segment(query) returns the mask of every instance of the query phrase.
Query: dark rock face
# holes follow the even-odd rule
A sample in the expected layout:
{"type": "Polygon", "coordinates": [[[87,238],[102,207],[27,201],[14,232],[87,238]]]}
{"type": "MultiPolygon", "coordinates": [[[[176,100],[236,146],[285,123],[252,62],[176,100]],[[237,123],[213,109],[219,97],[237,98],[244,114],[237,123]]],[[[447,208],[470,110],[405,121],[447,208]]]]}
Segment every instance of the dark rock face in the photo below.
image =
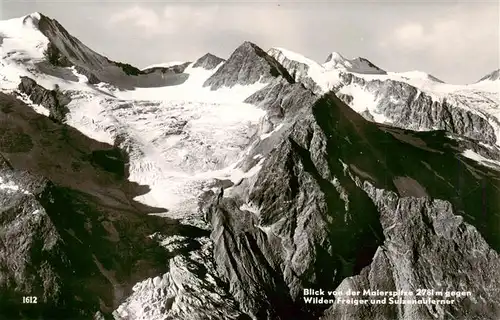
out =
{"type": "Polygon", "coordinates": [[[207,53],[196,61],[193,65],[193,67],[198,68],[198,67],[203,68],[207,70],[211,70],[218,66],[221,63],[225,61],[225,60],[214,55],[210,53],[207,53]]]}
{"type": "MultiPolygon", "coordinates": [[[[63,56],[65,61],[64,66],[75,65],[79,65],[83,68],[93,66],[97,72],[107,62],[107,59],[89,49],[85,46],[77,39],[70,34],[58,21],[42,15],[38,23],[39,30],[49,39],[50,43],[48,50],[55,52],[57,57],[63,56]]],[[[50,60],[54,61],[54,59],[50,59],[50,60]]]]}
{"type": "Polygon", "coordinates": [[[13,126],[5,122],[5,126],[0,127],[0,151],[3,152],[14,153],[18,153],[29,152],[33,148],[33,144],[32,140],[30,136],[24,133],[23,129],[19,127],[13,126]]]}
{"type": "Polygon", "coordinates": [[[298,83],[291,84],[283,78],[278,78],[262,89],[250,96],[246,98],[244,102],[256,105],[268,111],[267,115],[276,125],[285,117],[285,113],[290,115],[299,113],[300,109],[305,105],[311,105],[318,99],[313,93],[305,88],[302,84],[298,83]]]}
{"type": "Polygon", "coordinates": [[[267,82],[279,76],[285,78],[288,82],[293,83],[293,79],[282,65],[256,45],[250,42],[245,42],[237,48],[229,58],[210,78],[205,81],[204,86],[207,86],[214,90],[224,87],[232,87],[235,85],[248,85],[253,84],[259,81],[263,82],[267,82]]]}
{"type": "Polygon", "coordinates": [[[479,80],[478,82],[485,81],[489,80],[492,81],[500,80],[500,69],[498,69],[488,74],[479,80]]]}
{"type": "Polygon", "coordinates": [[[47,180],[35,177],[27,173],[5,168],[1,168],[0,173],[2,184],[11,186],[10,190],[6,188],[0,190],[0,230],[2,246],[0,250],[0,265],[2,269],[0,280],[1,291],[0,295],[1,315],[9,319],[19,319],[30,318],[41,310],[34,311],[31,305],[22,305],[22,295],[36,296],[38,304],[44,304],[42,313],[51,314],[50,309],[59,306],[63,307],[61,313],[65,314],[64,305],[69,302],[66,298],[69,293],[62,278],[61,269],[69,270],[71,266],[67,256],[64,251],[64,243],[40,202],[46,201],[51,187],[47,180]]]}
{"type": "Polygon", "coordinates": [[[361,57],[359,57],[352,60],[352,61],[357,64],[358,63],[362,63],[366,64],[371,68],[376,69],[371,73],[378,74],[387,74],[387,72],[379,67],[375,65],[370,61],[368,59],[361,57]]]}
{"type": "Polygon", "coordinates": [[[107,59],[110,63],[115,65],[121,68],[125,74],[133,76],[137,76],[141,74],[142,74],[141,70],[127,63],[123,63],[109,60],[110,59],[107,59]]]}
{"type": "Polygon", "coordinates": [[[33,79],[23,76],[20,83],[18,87],[19,91],[26,94],[32,101],[33,103],[42,105],[50,111],[50,118],[57,122],[64,122],[66,114],[70,111],[66,107],[71,100],[68,96],[56,89],[52,90],[48,90],[45,88],[37,84],[33,79]]]}
{"type": "Polygon", "coordinates": [[[63,56],[58,48],[52,43],[50,41],[45,52],[44,53],[50,63],[55,66],[66,67],[70,67],[72,66],[71,62],[66,58],[68,57],[63,56]]]}

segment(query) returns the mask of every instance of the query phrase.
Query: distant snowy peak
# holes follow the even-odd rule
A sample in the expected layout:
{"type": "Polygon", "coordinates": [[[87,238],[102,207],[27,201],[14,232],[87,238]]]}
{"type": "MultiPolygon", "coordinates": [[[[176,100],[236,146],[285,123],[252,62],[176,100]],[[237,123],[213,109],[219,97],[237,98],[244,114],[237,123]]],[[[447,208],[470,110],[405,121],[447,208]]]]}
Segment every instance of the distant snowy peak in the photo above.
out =
{"type": "Polygon", "coordinates": [[[73,36],[56,20],[40,14],[39,27],[40,31],[48,38],[50,42],[48,50],[53,57],[49,56],[49,61],[61,56],[63,60],[67,60],[67,64],[71,64],[82,68],[87,72],[95,72],[104,78],[112,78],[116,77],[116,68],[118,68],[127,75],[138,75],[141,73],[139,69],[128,64],[112,61],[89,48],[78,39],[73,36]]]}
{"type": "Polygon", "coordinates": [[[38,61],[44,58],[43,52],[49,41],[39,30],[39,23],[42,16],[38,13],[34,13],[23,17],[0,21],[0,46],[3,59],[10,57],[14,60],[18,58],[23,61],[30,58],[38,61]]]}
{"type": "Polygon", "coordinates": [[[278,61],[286,59],[292,60],[299,63],[303,64],[309,67],[310,68],[321,68],[321,65],[315,61],[300,54],[289,50],[284,48],[277,47],[273,47],[267,51],[268,54],[278,60],[278,61]]]}
{"type": "Polygon", "coordinates": [[[386,74],[386,71],[378,67],[365,58],[360,57],[353,59],[348,59],[344,57],[338,52],[333,52],[328,55],[323,67],[328,70],[336,69],[345,70],[351,72],[365,74],[386,74]]]}
{"type": "Polygon", "coordinates": [[[204,84],[205,87],[210,87],[213,91],[223,87],[232,87],[236,85],[250,85],[259,82],[268,82],[277,77],[283,77],[290,83],[295,82],[286,69],[274,58],[269,55],[258,46],[250,42],[246,41],[235,50],[231,55],[228,60],[224,62],[221,66],[204,84]]]}
{"type": "Polygon", "coordinates": [[[495,81],[500,80],[500,69],[498,69],[488,74],[479,80],[478,82],[487,81],[495,81]]]}
{"type": "Polygon", "coordinates": [[[211,70],[215,69],[218,65],[224,62],[225,60],[210,53],[207,53],[201,57],[194,63],[192,67],[197,68],[203,68],[207,70],[211,70]]]}
{"type": "Polygon", "coordinates": [[[169,62],[171,63],[166,63],[154,65],[148,67],[141,70],[142,75],[143,74],[151,74],[157,72],[164,74],[167,73],[173,73],[178,74],[183,73],[188,66],[192,64],[192,62],[169,62]]]}

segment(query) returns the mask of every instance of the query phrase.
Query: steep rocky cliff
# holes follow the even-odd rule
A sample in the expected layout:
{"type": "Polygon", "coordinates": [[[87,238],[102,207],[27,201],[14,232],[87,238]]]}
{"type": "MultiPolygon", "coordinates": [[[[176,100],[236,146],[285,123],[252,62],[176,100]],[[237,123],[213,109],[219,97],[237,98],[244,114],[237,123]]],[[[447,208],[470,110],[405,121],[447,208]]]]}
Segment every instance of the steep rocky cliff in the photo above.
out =
{"type": "MultiPolygon", "coordinates": [[[[497,200],[500,180],[498,169],[484,167],[460,155],[466,146],[447,138],[444,132],[420,133],[392,128],[368,122],[330,93],[310,105],[303,104],[291,112],[291,106],[282,101],[284,129],[272,134],[281,136],[275,148],[262,155],[265,159],[257,176],[212,197],[211,204],[202,208],[213,229],[210,237],[214,243],[214,258],[219,276],[228,284],[229,290],[244,311],[255,319],[315,319],[323,313],[325,305],[305,304],[302,289],[344,290],[348,288],[385,290],[425,288],[472,291],[473,297],[460,300],[453,306],[385,307],[364,309],[337,305],[326,312],[328,319],[367,319],[371,315],[380,319],[425,319],[436,316],[448,320],[448,316],[492,319],[499,314],[495,291],[498,286],[498,256],[495,251],[500,248],[498,231],[500,205],[497,200]],[[480,271],[472,266],[475,259],[481,259],[480,271]],[[366,280],[371,269],[375,277],[366,280]]],[[[307,90],[297,87],[284,97],[307,96],[307,90]]]]}

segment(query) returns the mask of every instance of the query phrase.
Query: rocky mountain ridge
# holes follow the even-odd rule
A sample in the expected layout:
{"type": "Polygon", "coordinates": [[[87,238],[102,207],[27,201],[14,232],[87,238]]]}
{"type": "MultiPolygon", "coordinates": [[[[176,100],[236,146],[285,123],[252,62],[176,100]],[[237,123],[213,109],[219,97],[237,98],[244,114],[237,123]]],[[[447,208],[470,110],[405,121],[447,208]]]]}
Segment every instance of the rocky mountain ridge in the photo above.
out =
{"type": "MultiPolygon", "coordinates": [[[[500,126],[498,116],[493,116],[482,107],[494,110],[498,109],[499,103],[498,98],[492,94],[480,92],[480,88],[474,91],[457,91],[451,94],[440,94],[415,84],[411,79],[405,80],[405,76],[384,76],[387,72],[381,71],[378,77],[368,77],[361,71],[345,69],[330,71],[326,68],[293,53],[273,48],[267,52],[274,57],[294,76],[295,80],[300,82],[317,94],[322,94],[331,90],[337,94],[342,100],[370,121],[385,123],[398,127],[420,131],[433,130],[445,130],[490,144],[497,145],[500,126]]],[[[336,53],[337,59],[329,58],[339,62],[347,60],[336,53]]],[[[426,81],[432,83],[435,78],[429,75],[426,81]]],[[[489,79],[496,74],[492,73],[481,80],[489,79]]],[[[499,84],[496,91],[500,90],[499,84]]],[[[443,83],[437,79],[437,83],[443,83]]]]}

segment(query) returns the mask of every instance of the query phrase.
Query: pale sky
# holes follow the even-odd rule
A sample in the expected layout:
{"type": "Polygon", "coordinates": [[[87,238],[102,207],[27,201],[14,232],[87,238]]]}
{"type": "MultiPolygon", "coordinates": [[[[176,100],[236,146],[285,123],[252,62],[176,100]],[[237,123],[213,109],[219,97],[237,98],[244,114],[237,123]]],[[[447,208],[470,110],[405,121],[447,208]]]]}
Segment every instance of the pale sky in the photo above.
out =
{"type": "Polygon", "coordinates": [[[170,61],[193,61],[208,51],[226,59],[236,47],[246,40],[254,42],[265,50],[274,47],[283,47],[302,54],[322,64],[330,52],[336,51],[348,58],[365,57],[383,69],[390,71],[405,71],[418,70],[427,72],[449,83],[471,83],[500,67],[499,0],[477,1],[377,0],[351,1],[235,1],[100,1],[96,0],[78,1],[46,1],[0,0],[0,18],[5,19],[22,16],[37,11],[57,20],[73,35],[91,48],[113,60],[129,63],[139,67],[170,61]]]}

